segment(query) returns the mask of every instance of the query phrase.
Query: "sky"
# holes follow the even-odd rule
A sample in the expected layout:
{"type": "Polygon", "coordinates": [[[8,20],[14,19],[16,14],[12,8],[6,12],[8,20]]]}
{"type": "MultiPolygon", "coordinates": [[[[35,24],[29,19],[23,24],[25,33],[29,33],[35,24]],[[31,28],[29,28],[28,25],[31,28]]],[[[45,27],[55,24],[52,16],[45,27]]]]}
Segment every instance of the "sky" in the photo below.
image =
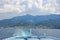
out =
{"type": "Polygon", "coordinates": [[[2,19],[6,19],[11,18],[16,16],[20,16],[28,14],[33,15],[42,15],[55,14],[60,14],[60,0],[52,0],[54,1],[50,0],[0,0],[0,21],[2,19]]]}

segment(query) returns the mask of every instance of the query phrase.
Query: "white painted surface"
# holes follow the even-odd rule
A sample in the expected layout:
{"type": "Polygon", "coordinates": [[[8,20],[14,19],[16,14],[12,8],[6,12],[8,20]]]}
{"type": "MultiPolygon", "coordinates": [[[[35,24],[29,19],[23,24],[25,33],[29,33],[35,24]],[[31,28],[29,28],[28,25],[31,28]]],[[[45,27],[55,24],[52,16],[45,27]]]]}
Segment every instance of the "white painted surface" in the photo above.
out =
{"type": "Polygon", "coordinates": [[[53,39],[45,38],[43,38],[41,39],[39,40],[55,40],[53,39]]]}
{"type": "Polygon", "coordinates": [[[29,38],[31,39],[27,39],[30,40],[40,40],[36,38],[29,38]]]}

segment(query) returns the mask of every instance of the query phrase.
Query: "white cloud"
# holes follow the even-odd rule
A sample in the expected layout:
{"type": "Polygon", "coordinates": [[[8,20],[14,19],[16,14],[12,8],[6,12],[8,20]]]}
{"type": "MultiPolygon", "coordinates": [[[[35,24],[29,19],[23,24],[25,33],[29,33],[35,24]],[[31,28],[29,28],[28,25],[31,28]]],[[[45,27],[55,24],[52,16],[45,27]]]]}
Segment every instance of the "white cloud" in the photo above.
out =
{"type": "Polygon", "coordinates": [[[27,0],[28,4],[28,8],[32,8],[33,4],[33,0],[27,0]]]}
{"type": "Polygon", "coordinates": [[[15,12],[20,13],[25,11],[25,10],[24,6],[21,6],[20,3],[21,2],[23,1],[19,0],[3,0],[4,4],[3,2],[4,5],[3,8],[0,8],[0,13],[5,12],[15,12]],[[15,4],[16,5],[13,4],[14,2],[15,4]]]}
{"type": "Polygon", "coordinates": [[[0,8],[0,12],[18,12],[16,13],[24,12],[26,10],[24,8],[18,5],[16,6],[9,4],[5,4],[3,8],[0,8]]]}
{"type": "Polygon", "coordinates": [[[39,2],[38,1],[39,7],[41,10],[43,7],[43,0],[38,0],[39,2]]]}
{"type": "Polygon", "coordinates": [[[42,9],[46,12],[53,13],[57,13],[57,9],[59,8],[57,3],[56,0],[51,1],[53,0],[51,0],[47,0],[49,1],[45,4],[46,5],[42,7],[45,9],[42,9]]]}
{"type": "Polygon", "coordinates": [[[60,14],[60,9],[59,11],[60,7],[59,5],[56,1],[58,0],[52,0],[54,1],[50,0],[47,0],[47,3],[43,5],[44,1],[45,0],[1,0],[3,1],[0,0],[1,3],[4,4],[3,8],[0,8],[0,13],[3,12],[17,12],[18,13],[25,12],[26,11],[25,7],[26,9],[26,5],[19,5],[22,3],[27,2],[28,5],[27,6],[28,9],[32,8],[34,6],[38,8],[38,10],[39,8],[41,12],[45,12],[54,13],[58,13],[59,12],[60,14]]]}

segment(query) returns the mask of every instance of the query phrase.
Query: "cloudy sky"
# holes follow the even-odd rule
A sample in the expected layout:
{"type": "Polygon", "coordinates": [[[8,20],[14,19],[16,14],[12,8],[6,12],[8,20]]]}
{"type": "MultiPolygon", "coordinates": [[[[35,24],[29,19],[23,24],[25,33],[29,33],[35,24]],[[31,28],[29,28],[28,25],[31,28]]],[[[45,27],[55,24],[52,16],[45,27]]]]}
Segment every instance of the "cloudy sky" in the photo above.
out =
{"type": "Polygon", "coordinates": [[[42,15],[55,14],[59,14],[60,12],[60,0],[52,0],[54,1],[50,0],[0,0],[0,19],[12,18],[13,17],[17,16],[21,15],[19,16],[28,14],[35,15],[42,15]]]}

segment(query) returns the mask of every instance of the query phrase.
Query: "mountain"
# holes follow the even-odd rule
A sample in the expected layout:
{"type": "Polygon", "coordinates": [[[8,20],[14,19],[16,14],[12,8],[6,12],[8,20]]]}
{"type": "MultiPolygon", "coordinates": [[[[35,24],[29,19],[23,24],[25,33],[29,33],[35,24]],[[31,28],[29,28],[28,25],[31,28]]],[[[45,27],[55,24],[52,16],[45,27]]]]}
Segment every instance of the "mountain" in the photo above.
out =
{"type": "Polygon", "coordinates": [[[52,14],[50,15],[43,15],[37,16],[39,15],[35,16],[30,15],[18,16],[11,19],[0,20],[0,26],[13,26],[11,27],[18,26],[30,26],[28,25],[33,26],[37,26],[37,27],[41,25],[42,25],[43,28],[43,26],[55,28],[60,28],[60,24],[59,26],[60,22],[60,15],[56,15],[52,14]]]}
{"type": "Polygon", "coordinates": [[[51,19],[38,23],[38,24],[49,27],[60,29],[60,18],[56,18],[58,19],[51,19]]]}

